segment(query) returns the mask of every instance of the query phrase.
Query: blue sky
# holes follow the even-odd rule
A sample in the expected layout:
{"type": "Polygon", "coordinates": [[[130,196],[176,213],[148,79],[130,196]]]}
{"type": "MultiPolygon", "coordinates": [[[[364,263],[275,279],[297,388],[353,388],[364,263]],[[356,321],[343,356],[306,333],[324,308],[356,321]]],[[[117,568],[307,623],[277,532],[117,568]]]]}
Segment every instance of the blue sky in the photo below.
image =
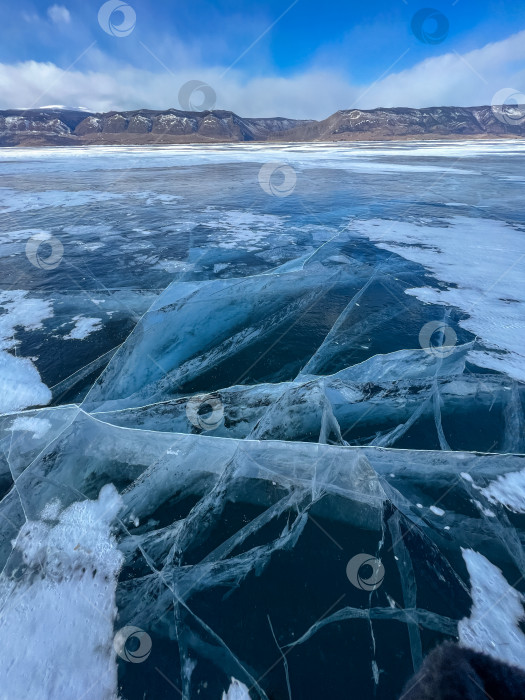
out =
{"type": "MultiPolygon", "coordinates": [[[[104,31],[97,18],[102,2],[71,0],[59,2],[21,0],[18,4],[4,4],[0,35],[0,107],[23,107],[57,103],[96,109],[177,106],[178,88],[187,80],[198,79],[213,86],[217,96],[216,106],[250,116],[279,115],[322,118],[339,108],[489,103],[500,89],[525,92],[525,53],[524,46],[525,6],[522,0],[469,0],[417,2],[410,0],[371,0],[367,2],[327,2],[299,0],[293,5],[275,0],[255,4],[238,0],[129,1],[135,23],[122,37],[104,31]],[[410,27],[414,14],[429,5],[446,18],[449,31],[433,44],[420,40],[410,27]]],[[[125,18],[117,8],[110,16],[111,26],[118,26],[125,18]]],[[[430,17],[423,27],[431,37],[436,25],[430,17]]]]}

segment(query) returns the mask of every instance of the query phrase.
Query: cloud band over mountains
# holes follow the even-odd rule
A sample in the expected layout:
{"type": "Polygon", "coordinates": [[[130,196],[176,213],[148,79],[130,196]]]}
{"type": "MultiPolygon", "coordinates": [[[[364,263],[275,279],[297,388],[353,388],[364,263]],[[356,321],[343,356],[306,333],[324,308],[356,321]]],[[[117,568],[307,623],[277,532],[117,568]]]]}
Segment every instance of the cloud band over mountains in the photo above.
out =
{"type": "Polygon", "coordinates": [[[454,105],[461,106],[490,104],[495,94],[506,88],[512,88],[518,93],[525,93],[525,30],[504,39],[463,54],[451,52],[428,58],[403,70],[404,54],[400,56],[391,69],[386,64],[384,74],[368,84],[355,85],[342,73],[315,67],[288,76],[272,75],[254,77],[236,68],[227,71],[225,67],[185,67],[179,71],[160,67],[158,72],[121,64],[106,56],[94,45],[86,53],[92,52],[97,68],[82,70],[80,61],[68,71],[51,62],[25,61],[12,64],[0,63],[0,108],[26,108],[57,104],[100,111],[146,108],[158,109],[179,108],[178,93],[181,85],[192,79],[198,79],[210,85],[217,95],[215,109],[227,109],[248,117],[280,116],[321,119],[340,109],[386,107],[423,107],[437,105],[454,105]]]}

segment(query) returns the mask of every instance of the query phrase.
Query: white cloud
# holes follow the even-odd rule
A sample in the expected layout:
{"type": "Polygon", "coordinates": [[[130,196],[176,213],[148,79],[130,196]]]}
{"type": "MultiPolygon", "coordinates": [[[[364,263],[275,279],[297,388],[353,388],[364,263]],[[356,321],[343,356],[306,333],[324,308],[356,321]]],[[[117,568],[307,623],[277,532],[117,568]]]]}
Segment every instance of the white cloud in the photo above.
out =
{"type": "Polygon", "coordinates": [[[52,63],[26,62],[11,65],[0,64],[0,108],[51,104],[83,105],[94,111],[145,107],[162,109],[179,106],[177,97],[180,86],[188,80],[199,79],[211,85],[217,93],[216,108],[232,110],[243,116],[281,116],[323,119],[339,109],[403,106],[415,107],[448,105],[467,106],[490,104],[494,94],[503,88],[510,87],[525,93],[525,30],[503,40],[462,55],[449,53],[423,61],[410,68],[389,75],[370,86],[352,85],[344,76],[314,68],[291,77],[275,76],[248,78],[241,72],[232,70],[221,79],[222,69],[199,68],[179,70],[174,73],[155,73],[128,66],[115,66],[108,58],[105,65],[98,59],[98,70],[64,72],[52,63]]]}
{"type": "Polygon", "coordinates": [[[525,31],[521,31],[504,40],[490,44],[462,55],[450,53],[424,61],[407,70],[388,76],[378,84],[377,90],[372,91],[366,101],[377,106],[378,96],[383,106],[471,105],[490,104],[495,93],[506,87],[512,87],[521,92],[525,86],[525,31]]]}
{"type": "Polygon", "coordinates": [[[53,23],[58,24],[62,23],[69,24],[71,19],[70,12],[65,6],[54,4],[48,8],[47,13],[49,17],[53,23]]]}

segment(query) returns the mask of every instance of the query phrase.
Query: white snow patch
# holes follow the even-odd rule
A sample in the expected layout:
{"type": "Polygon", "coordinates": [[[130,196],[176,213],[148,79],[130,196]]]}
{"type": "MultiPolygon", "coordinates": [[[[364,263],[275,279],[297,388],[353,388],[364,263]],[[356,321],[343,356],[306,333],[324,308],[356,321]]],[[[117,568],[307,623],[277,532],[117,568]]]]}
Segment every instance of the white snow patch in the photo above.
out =
{"type": "Polygon", "coordinates": [[[457,307],[470,316],[459,324],[483,340],[488,349],[470,352],[469,359],[477,365],[505,373],[518,380],[525,381],[525,353],[523,347],[523,338],[525,334],[525,286],[523,282],[525,271],[525,234],[512,226],[500,221],[458,216],[440,226],[379,219],[352,221],[357,233],[370,239],[380,247],[427,267],[439,280],[459,286],[445,290],[425,287],[406,290],[424,302],[457,307]]]}
{"type": "Polygon", "coordinates": [[[101,191],[89,190],[76,191],[58,190],[25,191],[6,187],[0,187],[0,212],[5,213],[36,210],[49,207],[71,207],[88,205],[122,198],[125,195],[101,191]]]}
{"type": "Polygon", "coordinates": [[[1,697],[41,700],[81,697],[85,700],[117,700],[117,670],[113,645],[113,625],[116,613],[115,596],[117,578],[123,559],[110,529],[122,503],[114,485],[108,484],[102,488],[98,500],[77,502],[59,514],[60,506],[56,501],[45,508],[40,521],[26,521],[14,545],[25,565],[20,568],[16,583],[4,572],[0,580],[0,599],[4,604],[0,621],[0,654],[5,670],[1,697]]]}
{"type": "MultiPolygon", "coordinates": [[[[174,259],[160,259],[152,265],[152,269],[161,269],[170,274],[175,274],[182,273],[188,271],[192,269],[192,265],[182,261],[174,259]]],[[[135,257],[138,259],[138,256],[135,257]]]]}
{"type": "Polygon", "coordinates": [[[8,350],[16,350],[18,343],[15,339],[16,328],[23,328],[28,331],[42,328],[42,320],[54,316],[51,302],[33,298],[27,298],[28,292],[19,290],[0,292],[0,308],[5,313],[0,313],[0,413],[22,410],[30,406],[43,405],[48,404],[52,397],[50,390],[41,380],[40,374],[29,358],[18,357],[12,354],[8,350]]]}
{"type": "Polygon", "coordinates": [[[246,685],[232,677],[230,686],[227,692],[223,692],[222,696],[222,700],[250,700],[250,696],[246,685]]]}
{"type": "Polygon", "coordinates": [[[525,636],[517,624],[524,618],[523,596],[508,584],[500,569],[493,565],[482,555],[472,550],[461,550],[471,579],[471,595],[473,603],[469,618],[462,619],[458,624],[458,632],[461,645],[490,655],[500,660],[525,669],[525,636]]]}
{"type": "Polygon", "coordinates": [[[137,197],[144,198],[146,206],[159,203],[165,204],[169,204],[183,199],[183,197],[179,195],[157,193],[153,192],[146,191],[138,194],[137,193],[137,197]]]}
{"type": "Polygon", "coordinates": [[[240,247],[249,251],[259,250],[264,244],[268,243],[270,235],[278,233],[283,230],[285,219],[277,215],[257,214],[246,211],[238,211],[234,210],[215,212],[213,208],[209,206],[208,213],[219,213],[219,218],[215,220],[210,220],[206,222],[207,227],[214,229],[214,243],[223,249],[236,249],[240,247]]]}
{"type": "Polygon", "coordinates": [[[79,315],[72,318],[75,322],[75,326],[63,339],[71,339],[82,340],[88,337],[92,333],[101,329],[102,327],[102,323],[101,319],[97,318],[83,317],[79,315]]]}
{"type": "Polygon", "coordinates": [[[495,517],[495,513],[488,509],[484,507],[482,503],[475,499],[471,499],[471,502],[474,503],[481,513],[488,517],[495,517]]]}
{"type": "Polygon", "coordinates": [[[481,490],[484,495],[490,502],[495,504],[500,503],[510,510],[517,513],[525,513],[525,470],[510,473],[500,476],[487,487],[481,490]]]}
{"type": "Polygon", "coordinates": [[[228,267],[230,265],[227,263],[218,263],[213,266],[213,270],[215,274],[216,274],[222,271],[228,267]]]}
{"type": "Polygon", "coordinates": [[[32,437],[35,439],[40,439],[46,434],[51,427],[51,422],[44,418],[40,418],[32,416],[20,416],[14,420],[11,426],[12,430],[26,431],[32,433],[32,437]]]}
{"type": "Polygon", "coordinates": [[[26,330],[34,330],[42,328],[42,320],[53,316],[53,312],[51,303],[45,300],[34,298],[27,298],[28,291],[17,290],[0,292],[0,308],[6,312],[0,315],[0,349],[6,349],[14,347],[15,343],[12,337],[17,326],[22,327],[26,330]]]}
{"type": "Polygon", "coordinates": [[[29,358],[16,357],[6,352],[0,352],[0,414],[23,410],[28,407],[46,405],[51,401],[52,395],[50,390],[41,380],[40,374],[29,358]]]}
{"type": "Polygon", "coordinates": [[[443,516],[445,515],[445,511],[440,508],[433,505],[429,507],[431,508],[430,509],[435,515],[439,516],[443,516]]]}

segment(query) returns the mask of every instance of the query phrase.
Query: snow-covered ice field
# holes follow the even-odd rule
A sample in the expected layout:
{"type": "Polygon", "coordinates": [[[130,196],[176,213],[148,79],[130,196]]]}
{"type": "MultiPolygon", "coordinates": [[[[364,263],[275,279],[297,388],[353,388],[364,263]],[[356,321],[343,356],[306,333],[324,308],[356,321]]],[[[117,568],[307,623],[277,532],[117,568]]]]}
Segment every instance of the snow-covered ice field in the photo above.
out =
{"type": "Polygon", "coordinates": [[[525,145],[515,141],[378,143],[3,149],[0,162],[0,645],[5,670],[0,698],[68,699],[219,698],[225,690],[254,698],[351,697],[393,700],[436,642],[450,638],[524,667],[525,515],[525,284],[525,145]]]}

